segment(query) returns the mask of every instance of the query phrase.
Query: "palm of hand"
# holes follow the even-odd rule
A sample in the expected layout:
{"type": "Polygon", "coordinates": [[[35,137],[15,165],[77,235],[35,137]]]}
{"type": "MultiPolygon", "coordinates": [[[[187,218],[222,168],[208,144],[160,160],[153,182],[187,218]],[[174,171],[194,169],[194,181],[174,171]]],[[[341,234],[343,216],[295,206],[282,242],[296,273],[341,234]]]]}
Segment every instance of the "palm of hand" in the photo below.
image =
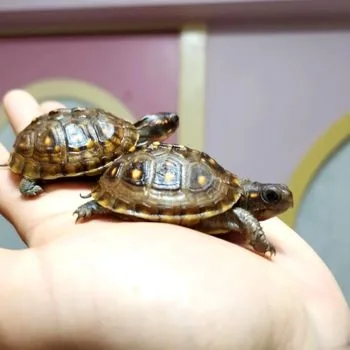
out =
{"type": "Polygon", "coordinates": [[[73,230],[75,225],[75,219],[73,215],[74,210],[85,201],[80,196],[80,194],[89,192],[93,183],[80,183],[73,181],[69,181],[63,185],[58,183],[44,183],[44,193],[35,198],[29,198],[23,199],[18,189],[19,181],[18,177],[8,173],[4,176],[6,183],[4,182],[0,191],[0,195],[5,197],[9,200],[5,203],[6,207],[2,211],[5,215],[15,226],[17,231],[26,242],[31,246],[40,244],[52,240],[56,235],[54,231],[63,225],[66,229],[73,230]]]}
{"type": "MultiPolygon", "coordinates": [[[[87,346],[79,335],[71,333],[71,326],[89,333],[100,346],[107,349],[106,340],[122,349],[136,349],[142,341],[142,349],[180,348],[184,349],[206,349],[205,342],[211,342],[218,349],[236,348],[247,349],[269,348],[274,349],[275,345],[264,338],[264,329],[268,332],[270,322],[276,324],[275,335],[285,331],[285,316],[295,330],[289,336],[297,345],[291,348],[301,349],[300,344],[307,344],[292,338],[301,335],[301,330],[315,330],[316,341],[328,348],[344,344],[349,334],[349,313],[345,302],[332,276],[312,250],[292,231],[275,219],[264,224],[267,233],[278,250],[276,258],[271,262],[236,246],[180,227],[156,224],[114,224],[106,220],[96,220],[77,226],[72,214],[77,207],[85,201],[78,195],[90,191],[90,184],[80,182],[54,183],[44,185],[45,192],[37,199],[22,199],[18,189],[19,178],[1,169],[0,174],[0,211],[13,223],[21,237],[32,248],[21,254],[32,253],[44,268],[40,270],[40,282],[34,286],[27,281],[23,283],[29,294],[34,287],[35,293],[31,302],[37,297],[43,308],[52,309],[52,300],[44,304],[45,288],[49,285],[55,296],[54,303],[61,305],[59,311],[67,310],[67,317],[62,316],[58,323],[68,340],[87,346]],[[245,316],[255,321],[258,310],[266,313],[266,303],[272,299],[274,304],[259,322],[244,323],[245,316]],[[111,326],[120,327],[122,323],[131,326],[121,336],[110,330],[111,326]],[[249,347],[244,337],[256,336],[255,347],[249,347]],[[198,342],[188,343],[188,331],[198,342]],[[223,324],[216,332],[211,324],[223,324]],[[92,332],[98,324],[102,333],[92,332]],[[236,313],[244,304],[244,314],[236,313]],[[236,337],[232,337],[232,329],[237,329],[236,337]],[[127,307],[116,303],[122,299],[127,307]],[[281,325],[276,323],[276,317],[281,320],[281,325]],[[162,280],[167,281],[164,285],[158,285],[162,280]],[[136,320],[144,318],[142,325],[136,320]],[[77,299],[81,309],[76,307],[77,299]],[[141,310],[132,309],[138,305],[141,310]],[[106,338],[97,340],[102,335],[106,338]]],[[[33,98],[22,92],[14,92],[5,97],[5,106],[16,133],[29,123],[28,117],[60,106],[56,103],[46,103],[39,107],[33,98]]],[[[3,148],[0,152],[0,162],[6,162],[9,155],[3,148]]],[[[21,298],[11,290],[11,298],[21,298]]],[[[303,336],[311,342],[311,332],[303,336]]],[[[37,322],[44,324],[48,322],[45,318],[37,322]]],[[[25,275],[20,274],[18,278],[26,280],[25,275]]],[[[25,349],[22,342],[17,348],[25,349]]],[[[6,265],[11,264],[3,256],[6,265]]],[[[22,333],[23,341],[28,340],[22,333]]],[[[53,339],[58,337],[54,332],[53,339]]]]}

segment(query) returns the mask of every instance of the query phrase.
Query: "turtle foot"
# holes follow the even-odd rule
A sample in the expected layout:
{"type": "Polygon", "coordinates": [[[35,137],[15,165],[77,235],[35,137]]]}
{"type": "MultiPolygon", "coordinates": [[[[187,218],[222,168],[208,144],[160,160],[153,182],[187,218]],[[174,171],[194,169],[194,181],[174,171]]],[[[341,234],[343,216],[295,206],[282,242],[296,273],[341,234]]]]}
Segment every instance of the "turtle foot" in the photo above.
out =
{"type": "Polygon", "coordinates": [[[20,192],[25,196],[29,197],[33,197],[38,195],[44,191],[42,187],[38,185],[36,181],[31,179],[23,178],[20,183],[19,188],[20,192]]]}
{"type": "Polygon", "coordinates": [[[81,219],[86,219],[98,214],[104,214],[106,213],[106,209],[101,206],[94,200],[92,200],[80,206],[74,211],[73,215],[77,215],[76,222],[76,223],[81,219]]]}
{"type": "Polygon", "coordinates": [[[265,256],[266,254],[271,258],[276,255],[276,250],[275,246],[268,241],[264,233],[262,233],[256,237],[251,243],[252,247],[253,247],[254,251],[265,256]]]}

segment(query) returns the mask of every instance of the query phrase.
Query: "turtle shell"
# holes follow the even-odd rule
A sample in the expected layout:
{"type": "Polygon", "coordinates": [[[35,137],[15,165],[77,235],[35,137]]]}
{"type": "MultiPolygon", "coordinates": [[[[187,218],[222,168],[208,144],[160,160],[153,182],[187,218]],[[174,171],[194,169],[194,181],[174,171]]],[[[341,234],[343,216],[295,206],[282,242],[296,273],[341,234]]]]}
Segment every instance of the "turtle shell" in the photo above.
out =
{"type": "Polygon", "coordinates": [[[238,177],[222,168],[215,160],[205,153],[180,145],[154,143],[142,150],[127,154],[114,161],[112,164],[100,178],[90,195],[103,207],[109,209],[116,213],[132,216],[146,220],[164,222],[189,226],[193,225],[203,219],[225,212],[237,202],[241,195],[240,181],[238,177]]]}
{"type": "Polygon", "coordinates": [[[21,174],[30,179],[50,179],[83,175],[98,175],[118,156],[134,149],[139,137],[136,127],[131,123],[101,109],[95,108],[62,108],[50,112],[35,119],[18,135],[14,144],[14,150],[10,156],[9,165],[14,173],[21,174]]]}

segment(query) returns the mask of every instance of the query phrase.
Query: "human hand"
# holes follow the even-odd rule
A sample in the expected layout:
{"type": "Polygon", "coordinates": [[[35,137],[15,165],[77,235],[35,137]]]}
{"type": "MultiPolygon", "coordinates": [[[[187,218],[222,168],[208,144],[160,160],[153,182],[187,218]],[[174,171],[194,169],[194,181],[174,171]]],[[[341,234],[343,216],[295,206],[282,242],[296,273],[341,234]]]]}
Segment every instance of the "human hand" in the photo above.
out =
{"type": "MultiPolygon", "coordinates": [[[[297,234],[276,218],[262,223],[269,239],[277,248],[277,255],[268,260],[234,244],[178,226],[153,223],[117,223],[110,219],[95,219],[82,224],[76,224],[72,212],[85,201],[78,195],[90,189],[89,183],[71,181],[45,184],[45,192],[35,199],[22,198],[18,189],[19,178],[6,169],[0,169],[0,211],[14,226],[29,248],[22,251],[0,250],[1,287],[0,292],[0,349],[93,349],[150,350],[179,349],[184,350],[281,349],[286,350],[345,349],[349,341],[349,309],[334,278],[321,260],[297,234]]],[[[15,132],[22,130],[34,116],[61,106],[54,101],[40,105],[24,91],[12,91],[5,96],[4,104],[15,132]]],[[[8,160],[8,152],[2,147],[0,151],[0,163],[8,160]]]]}

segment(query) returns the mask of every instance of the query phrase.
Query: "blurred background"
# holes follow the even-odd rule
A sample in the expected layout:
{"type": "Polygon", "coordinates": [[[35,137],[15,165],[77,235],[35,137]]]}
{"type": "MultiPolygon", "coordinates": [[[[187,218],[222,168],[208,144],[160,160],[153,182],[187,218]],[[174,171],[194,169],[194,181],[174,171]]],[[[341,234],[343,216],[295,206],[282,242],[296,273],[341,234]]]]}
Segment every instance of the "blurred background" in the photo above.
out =
{"type": "MultiPolygon", "coordinates": [[[[31,0],[1,0],[0,8],[0,95],[13,88],[26,88],[40,101],[51,99],[59,100],[69,106],[97,106],[134,121],[144,114],[165,110],[178,112],[181,119],[180,130],[172,140],[203,150],[215,158],[226,168],[240,175],[267,182],[284,182],[290,185],[295,195],[296,207],[280,217],[301,235],[324,260],[336,277],[350,303],[350,230],[347,216],[350,212],[350,20],[350,3],[346,0],[320,1],[246,0],[204,1],[136,0],[90,0],[88,7],[85,0],[31,0]]],[[[0,246],[13,249],[26,249],[14,229],[0,216],[0,246]]],[[[0,139],[10,150],[15,136],[7,123],[4,111],[0,108],[0,139]]]]}

